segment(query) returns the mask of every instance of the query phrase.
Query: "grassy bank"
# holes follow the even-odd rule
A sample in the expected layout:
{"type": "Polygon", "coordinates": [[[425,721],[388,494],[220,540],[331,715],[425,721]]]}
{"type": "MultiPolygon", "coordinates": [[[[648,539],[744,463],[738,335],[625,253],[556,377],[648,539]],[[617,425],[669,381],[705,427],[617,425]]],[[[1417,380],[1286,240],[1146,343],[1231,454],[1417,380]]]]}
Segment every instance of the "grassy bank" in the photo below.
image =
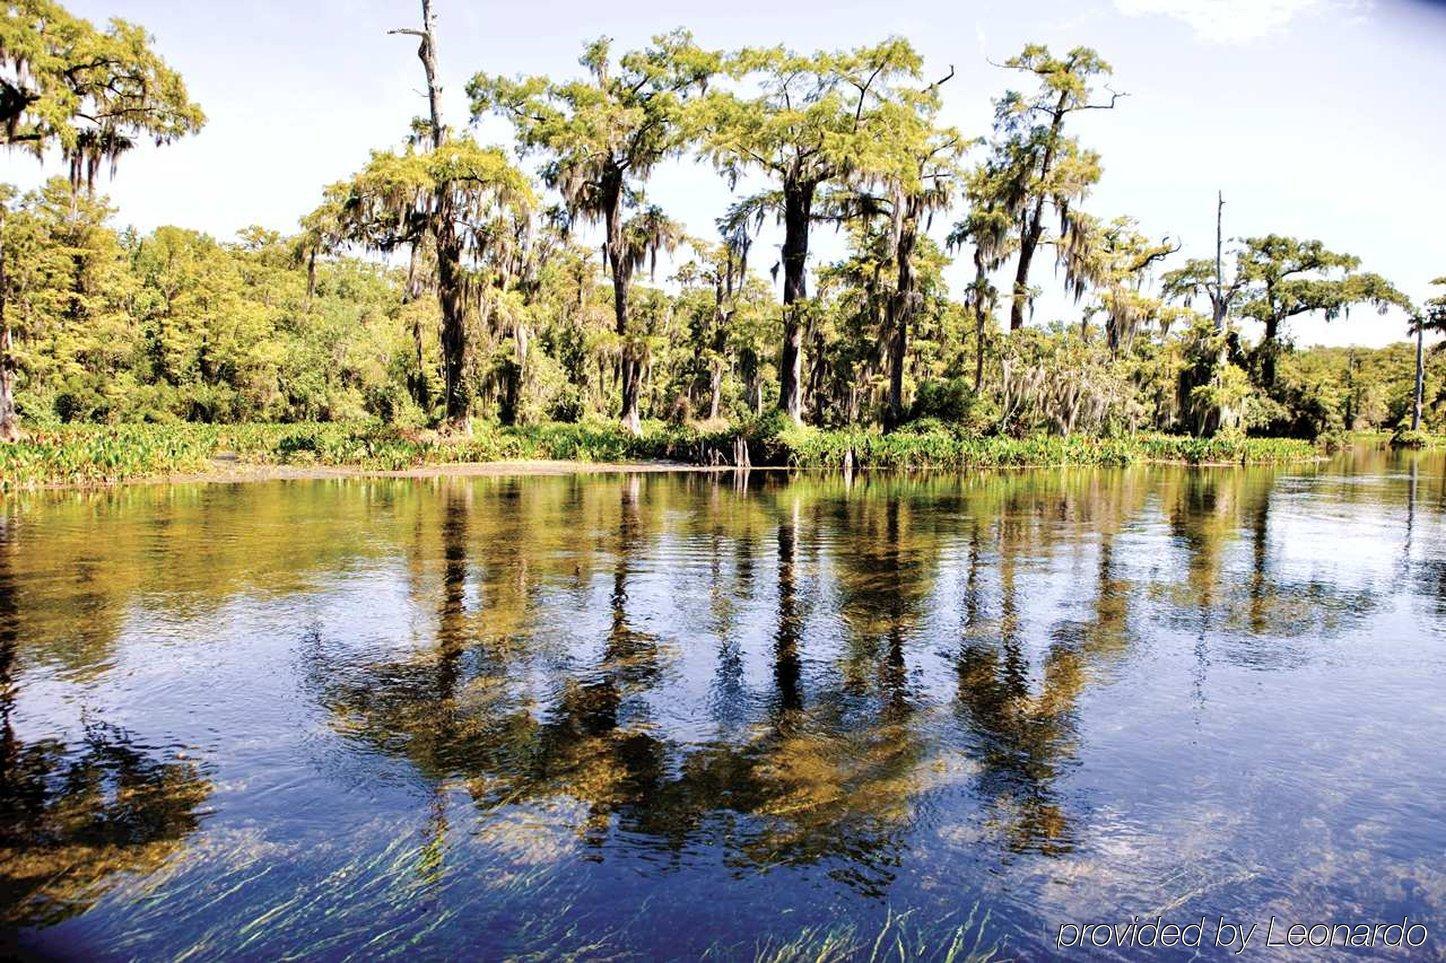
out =
{"type": "Polygon", "coordinates": [[[1145,461],[1244,464],[1284,462],[1312,458],[1318,450],[1308,442],[1284,439],[1198,438],[1143,434],[1118,438],[1036,436],[1022,439],[958,435],[943,427],[886,435],[873,431],[826,431],[764,423],[738,428],[700,428],[648,424],[641,437],[632,437],[612,424],[549,424],[505,429],[481,425],[467,438],[363,424],[122,425],[118,426],[70,425],[35,432],[25,441],[0,447],[0,485],[7,489],[53,484],[100,484],[147,477],[212,472],[221,457],[246,465],[353,467],[368,470],[403,470],[443,465],[518,460],[617,462],[666,459],[696,464],[733,464],[736,437],[745,437],[752,465],[840,469],[848,462],[861,469],[956,469],[1069,465],[1118,466],[1145,461]]]}

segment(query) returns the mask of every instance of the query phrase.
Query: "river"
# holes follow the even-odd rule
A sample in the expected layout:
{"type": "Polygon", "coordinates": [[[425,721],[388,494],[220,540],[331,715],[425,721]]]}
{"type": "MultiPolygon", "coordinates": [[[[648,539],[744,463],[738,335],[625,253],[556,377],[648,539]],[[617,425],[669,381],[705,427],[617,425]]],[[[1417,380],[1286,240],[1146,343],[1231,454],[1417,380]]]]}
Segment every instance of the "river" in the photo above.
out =
{"type": "MultiPolygon", "coordinates": [[[[1366,450],[1318,465],[1268,469],[1074,469],[956,475],[686,474],[327,480],[128,487],[15,495],[0,505],[0,929],[11,952],[52,959],[473,957],[751,959],[852,938],[865,951],[883,928],[937,956],[952,943],[1026,960],[1070,955],[1058,943],[1083,922],[1208,922],[1200,957],[1230,958],[1209,931],[1229,923],[1419,922],[1431,935],[1411,956],[1436,959],[1446,944],[1446,459],[1366,450]]],[[[1195,949],[1094,946],[1079,957],[1189,957],[1195,949]]],[[[1379,944],[1356,954],[1402,959],[1379,944]]]]}

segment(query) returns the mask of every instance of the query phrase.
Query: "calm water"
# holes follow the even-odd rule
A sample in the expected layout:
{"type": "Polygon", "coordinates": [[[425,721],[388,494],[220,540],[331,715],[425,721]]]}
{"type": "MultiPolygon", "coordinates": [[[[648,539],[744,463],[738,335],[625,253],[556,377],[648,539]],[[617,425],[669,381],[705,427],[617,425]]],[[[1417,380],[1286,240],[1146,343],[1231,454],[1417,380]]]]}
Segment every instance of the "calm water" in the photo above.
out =
{"type": "Polygon", "coordinates": [[[11,499],[0,508],[0,926],[26,955],[96,958],[418,957],[580,953],[585,958],[737,958],[845,923],[870,939],[889,913],[908,913],[916,934],[944,934],[987,909],[986,937],[1020,959],[1048,957],[1060,922],[1151,918],[1305,922],[1422,920],[1432,934],[1414,958],[1439,958],[1446,940],[1446,487],[1442,458],[1363,453],[1307,469],[1058,471],[954,477],[868,478],[678,475],[289,482],[54,493],[11,499]]]}

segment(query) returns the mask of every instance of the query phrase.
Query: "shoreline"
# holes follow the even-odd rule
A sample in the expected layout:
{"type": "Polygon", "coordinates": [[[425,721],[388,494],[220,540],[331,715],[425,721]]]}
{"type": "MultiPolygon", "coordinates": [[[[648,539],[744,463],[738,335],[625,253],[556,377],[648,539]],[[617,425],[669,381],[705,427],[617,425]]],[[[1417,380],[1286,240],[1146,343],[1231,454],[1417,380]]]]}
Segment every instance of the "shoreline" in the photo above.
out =
{"type": "MultiPolygon", "coordinates": [[[[49,491],[96,491],[143,485],[242,484],[287,481],[314,481],[370,478],[428,480],[447,478],[528,477],[558,477],[572,475],[647,474],[720,474],[740,471],[767,473],[799,472],[844,474],[841,468],[815,466],[760,466],[708,465],[666,460],[616,461],[596,462],[560,459],[510,459],[487,462],[438,463],[401,469],[370,468],[363,465],[302,465],[253,462],[217,458],[211,470],[142,475],[109,479],[91,479],[46,482],[0,490],[0,499],[26,493],[49,491]]],[[[968,474],[989,472],[1058,469],[1125,470],[1132,467],[1169,466],[1190,469],[1213,469],[1278,468],[1290,465],[1320,464],[1330,459],[1328,455],[1319,454],[1286,461],[1216,461],[1192,462],[1180,459],[1142,458],[1129,465],[1046,462],[1035,464],[980,465],[964,466],[862,467],[854,469],[854,475],[880,474],[889,475],[968,474]]]]}
{"type": "MultiPolygon", "coordinates": [[[[0,498],[25,492],[77,490],[100,490],[137,485],[232,484],[350,479],[355,478],[430,479],[453,477],[557,476],[597,474],[686,472],[691,473],[735,471],[732,465],[709,466],[666,461],[622,462],[591,462],[570,460],[520,459],[485,462],[442,463],[401,469],[368,468],[362,465],[295,465],[215,459],[211,470],[131,476],[121,478],[47,482],[0,491],[0,498]]],[[[752,470],[771,471],[784,469],[758,468],[752,470]]]]}
{"type": "Polygon", "coordinates": [[[1320,445],[1297,439],[1232,437],[1200,438],[1150,433],[1108,437],[967,435],[951,431],[880,433],[806,428],[752,433],[654,425],[637,437],[606,426],[551,423],[520,428],[489,428],[466,437],[449,437],[367,425],[316,423],[279,425],[253,423],[221,426],[67,426],[12,446],[0,446],[0,492],[103,488],[126,484],[232,483],[362,477],[419,478],[761,470],[908,473],[973,473],[1002,468],[1122,467],[1149,464],[1213,467],[1315,463],[1330,455],[1320,445]]]}

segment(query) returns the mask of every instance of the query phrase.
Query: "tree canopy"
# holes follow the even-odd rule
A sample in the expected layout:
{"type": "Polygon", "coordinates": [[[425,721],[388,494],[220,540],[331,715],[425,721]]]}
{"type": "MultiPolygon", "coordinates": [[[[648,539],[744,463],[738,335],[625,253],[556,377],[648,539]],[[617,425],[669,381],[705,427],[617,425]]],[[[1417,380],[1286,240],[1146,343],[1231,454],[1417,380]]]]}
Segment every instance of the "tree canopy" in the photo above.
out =
{"type": "Polygon", "coordinates": [[[920,81],[923,61],[907,41],[894,37],[882,43],[846,51],[800,54],[783,47],[743,49],[727,58],[728,75],[752,85],[752,92],[714,91],[700,102],[694,116],[702,151],[734,185],[747,171],[759,171],[778,185],[777,189],[740,202],[727,218],[739,227],[773,215],[785,228],[782,249],[784,328],[779,362],[781,407],[795,423],[802,420],[803,317],[810,230],[816,217],[815,204],[821,188],[883,177],[909,178],[913,160],[908,128],[918,119],[910,113],[909,98],[900,95],[900,85],[920,81]]]}
{"type": "Polygon", "coordinates": [[[1395,426],[1418,404],[1428,428],[1446,418],[1437,351],[1412,366],[1409,348],[1295,350],[1287,325],[1305,314],[1336,320],[1356,306],[1411,311],[1411,334],[1441,331],[1439,297],[1416,309],[1399,288],[1324,242],[1277,233],[1227,240],[1219,196],[1214,259],[1128,214],[1091,201],[1104,161],[1082,142],[1082,116],[1120,105],[1106,60],[1085,46],[1060,55],[1033,43],[1003,62],[988,130],[959,130],[944,121],[954,68],[928,66],[905,38],[805,54],[781,45],[713,51],[681,28],[619,53],[605,37],[584,46],[576,76],[530,77],[478,71],[467,85],[472,123],[495,114],[511,125],[518,157],[445,123],[436,10],[422,0],[420,25],[392,31],[417,38],[427,105],[409,131],[395,131],[354,173],[324,188],[294,234],[247,227],[228,240],[169,224],[144,234],[114,227],[115,213],[95,191],[98,169],[145,138],[162,144],[199,129],[204,118],[142,28],[116,20],[99,30],[49,0],[16,0],[0,29],[0,126],[9,147],[63,156],[69,174],[29,191],[0,189],[0,433],[14,438],[18,414],[37,424],[79,420],[367,419],[464,431],[474,417],[507,423],[614,418],[636,433],[645,419],[763,425],[865,426],[903,432],[930,425],[977,433],[1181,431],[1322,434],[1362,425],[1395,426]],[[716,171],[736,196],[717,212],[717,233],[695,238],[649,190],[661,166],[689,157],[716,171]],[[1031,325],[1040,248],[1051,251],[1063,300],[1031,325]],[[809,259],[820,226],[842,236],[844,253],[823,264],[809,259]],[[758,239],[770,220],[783,229],[777,259],[759,254],[758,239]],[[965,261],[965,281],[951,288],[953,258],[965,261]]]}
{"type": "Polygon", "coordinates": [[[93,187],[102,164],[112,164],[141,140],[164,145],[199,130],[206,123],[202,109],[190,100],[184,81],[151,47],[151,36],[141,27],[116,18],[102,31],[52,0],[16,0],[7,4],[5,17],[0,20],[0,127],[8,147],[26,149],[41,158],[50,147],[58,148],[70,167],[72,181],[93,187]]]}
{"type": "Polygon", "coordinates": [[[656,164],[686,148],[685,106],[690,96],[703,90],[718,66],[718,56],[696,46],[686,30],[656,37],[650,47],[612,59],[610,39],[602,38],[588,45],[579,61],[591,76],[588,80],[554,81],[539,77],[511,80],[479,73],[469,85],[474,117],[493,110],[513,120],[521,149],[545,154],[544,180],[560,192],[567,215],[584,222],[604,224],[604,256],[614,287],[615,331],[621,342],[621,422],[632,431],[639,431],[638,389],[643,365],[639,342],[629,323],[629,289],[634,271],[676,242],[678,231],[643,200],[643,186],[656,164]]]}

